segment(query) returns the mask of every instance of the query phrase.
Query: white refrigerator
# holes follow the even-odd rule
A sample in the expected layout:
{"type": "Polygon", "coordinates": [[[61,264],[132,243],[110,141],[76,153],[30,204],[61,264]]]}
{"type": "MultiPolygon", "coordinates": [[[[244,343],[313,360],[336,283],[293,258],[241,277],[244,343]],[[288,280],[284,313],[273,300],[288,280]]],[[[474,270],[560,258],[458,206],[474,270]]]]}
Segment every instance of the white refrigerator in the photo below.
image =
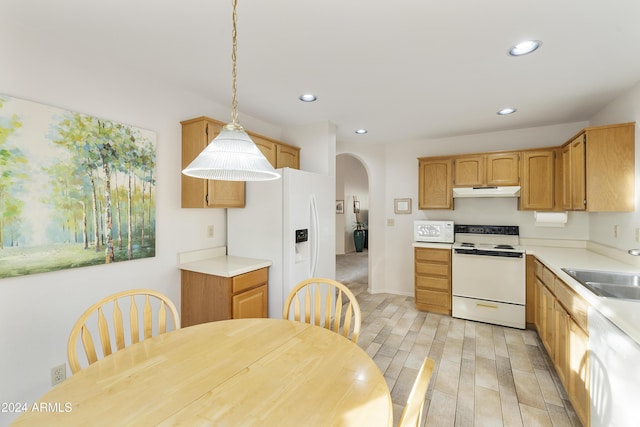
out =
{"type": "Polygon", "coordinates": [[[273,264],[269,269],[269,317],[281,319],[284,302],[291,289],[302,280],[313,277],[322,277],[335,279],[335,182],[330,176],[287,168],[278,169],[282,177],[276,181],[246,182],[246,203],[244,208],[228,208],[227,213],[227,255],[271,260],[273,264]]]}

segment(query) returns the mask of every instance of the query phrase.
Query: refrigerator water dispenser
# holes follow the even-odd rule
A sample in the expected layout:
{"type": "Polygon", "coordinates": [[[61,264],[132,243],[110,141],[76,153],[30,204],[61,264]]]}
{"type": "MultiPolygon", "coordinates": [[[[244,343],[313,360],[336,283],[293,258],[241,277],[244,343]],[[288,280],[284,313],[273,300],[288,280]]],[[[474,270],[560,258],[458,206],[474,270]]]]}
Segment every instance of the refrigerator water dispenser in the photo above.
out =
{"type": "Polygon", "coordinates": [[[295,263],[303,262],[309,260],[309,250],[308,233],[308,229],[299,229],[295,231],[295,263]]]}

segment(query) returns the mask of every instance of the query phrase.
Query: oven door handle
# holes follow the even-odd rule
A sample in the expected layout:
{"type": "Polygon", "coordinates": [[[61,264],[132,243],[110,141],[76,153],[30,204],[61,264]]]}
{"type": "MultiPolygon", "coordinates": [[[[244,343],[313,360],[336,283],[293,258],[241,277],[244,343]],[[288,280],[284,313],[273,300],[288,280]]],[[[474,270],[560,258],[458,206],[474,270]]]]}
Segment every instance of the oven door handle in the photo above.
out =
{"type": "Polygon", "coordinates": [[[522,258],[525,254],[521,252],[496,251],[477,249],[470,249],[456,248],[453,253],[467,255],[485,256],[489,256],[511,258],[522,258]]]}

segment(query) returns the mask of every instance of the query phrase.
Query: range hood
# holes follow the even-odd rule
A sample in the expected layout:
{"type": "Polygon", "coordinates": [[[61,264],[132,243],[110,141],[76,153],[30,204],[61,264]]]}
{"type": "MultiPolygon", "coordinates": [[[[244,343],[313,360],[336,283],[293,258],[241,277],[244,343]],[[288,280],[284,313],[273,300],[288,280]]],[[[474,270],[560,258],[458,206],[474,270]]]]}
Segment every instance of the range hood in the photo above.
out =
{"type": "Polygon", "coordinates": [[[453,187],[453,198],[475,198],[498,197],[519,197],[520,193],[520,186],[495,186],[491,187],[453,187]]]}

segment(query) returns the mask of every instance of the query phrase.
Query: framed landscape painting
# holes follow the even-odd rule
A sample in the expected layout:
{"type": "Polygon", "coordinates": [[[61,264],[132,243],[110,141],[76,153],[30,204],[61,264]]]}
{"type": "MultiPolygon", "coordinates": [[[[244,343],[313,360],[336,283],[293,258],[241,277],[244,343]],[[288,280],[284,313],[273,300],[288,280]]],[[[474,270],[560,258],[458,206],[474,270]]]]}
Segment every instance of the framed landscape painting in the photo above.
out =
{"type": "Polygon", "coordinates": [[[0,278],[4,278],[85,266],[106,264],[155,256],[155,178],[156,136],[154,132],[127,125],[0,94],[0,278]]]}

